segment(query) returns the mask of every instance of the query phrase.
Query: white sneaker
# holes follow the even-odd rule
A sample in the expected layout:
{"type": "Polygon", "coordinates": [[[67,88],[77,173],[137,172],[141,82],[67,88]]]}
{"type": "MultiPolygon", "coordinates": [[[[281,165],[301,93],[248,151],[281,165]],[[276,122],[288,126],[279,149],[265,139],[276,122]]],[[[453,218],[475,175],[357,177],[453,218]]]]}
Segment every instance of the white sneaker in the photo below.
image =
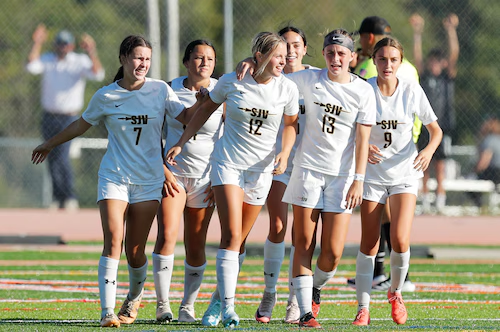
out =
{"type": "Polygon", "coordinates": [[[168,301],[164,302],[159,302],[157,303],[156,316],[157,321],[160,322],[164,323],[168,323],[172,321],[173,315],[168,301]]]}
{"type": "Polygon", "coordinates": [[[212,295],[211,300],[211,301],[209,305],[202,318],[201,322],[203,326],[215,327],[219,324],[221,317],[221,302],[219,298],[215,298],[213,293],[212,295]]]}
{"type": "Polygon", "coordinates": [[[65,210],[70,211],[74,211],[79,209],[79,205],[78,200],[77,200],[73,198],[71,199],[69,199],[65,200],[64,205],[63,204],[65,210]]]}
{"type": "Polygon", "coordinates": [[[178,322],[183,322],[192,323],[196,321],[194,307],[192,306],[185,305],[181,305],[179,308],[178,322]]]}
{"type": "Polygon", "coordinates": [[[285,323],[292,324],[297,324],[299,323],[300,315],[300,310],[295,297],[295,301],[288,301],[286,309],[285,323]]]}
{"type": "Polygon", "coordinates": [[[409,280],[405,280],[405,281],[402,288],[402,292],[414,292],[416,288],[415,284],[413,283],[409,280]]]}
{"type": "Polygon", "coordinates": [[[238,326],[239,324],[239,317],[236,313],[234,309],[234,305],[227,305],[224,310],[222,314],[222,322],[224,327],[228,328],[228,327],[232,328],[238,326]]]}

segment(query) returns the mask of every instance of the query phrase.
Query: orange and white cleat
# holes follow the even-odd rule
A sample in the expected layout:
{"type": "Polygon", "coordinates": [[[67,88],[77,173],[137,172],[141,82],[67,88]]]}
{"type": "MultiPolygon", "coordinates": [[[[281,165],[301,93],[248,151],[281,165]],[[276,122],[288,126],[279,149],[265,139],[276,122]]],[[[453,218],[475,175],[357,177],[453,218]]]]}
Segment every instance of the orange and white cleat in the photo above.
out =
{"type": "Polygon", "coordinates": [[[391,314],[394,322],[398,324],[405,324],[408,315],[407,312],[401,293],[397,292],[392,293],[390,289],[389,289],[387,294],[389,302],[392,306],[392,309],[391,314]]]}
{"type": "Polygon", "coordinates": [[[355,319],[352,324],[354,325],[361,326],[366,326],[370,324],[370,318],[369,311],[367,308],[363,308],[359,310],[355,319]]]}

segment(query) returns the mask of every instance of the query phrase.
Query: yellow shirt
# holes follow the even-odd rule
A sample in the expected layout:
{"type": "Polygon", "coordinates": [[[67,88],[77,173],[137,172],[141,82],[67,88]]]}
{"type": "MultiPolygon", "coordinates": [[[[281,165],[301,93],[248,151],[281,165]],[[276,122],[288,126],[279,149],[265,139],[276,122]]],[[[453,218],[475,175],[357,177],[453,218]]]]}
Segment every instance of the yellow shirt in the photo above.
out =
{"type": "MultiPolygon", "coordinates": [[[[359,64],[355,68],[354,72],[360,76],[366,79],[377,76],[377,70],[372,58],[367,58],[359,64]]],[[[406,59],[403,59],[402,63],[398,70],[397,75],[401,77],[419,82],[419,77],[418,72],[414,66],[406,59]]],[[[415,117],[413,128],[413,139],[414,143],[417,143],[420,132],[421,134],[422,123],[418,117],[415,117]]]]}

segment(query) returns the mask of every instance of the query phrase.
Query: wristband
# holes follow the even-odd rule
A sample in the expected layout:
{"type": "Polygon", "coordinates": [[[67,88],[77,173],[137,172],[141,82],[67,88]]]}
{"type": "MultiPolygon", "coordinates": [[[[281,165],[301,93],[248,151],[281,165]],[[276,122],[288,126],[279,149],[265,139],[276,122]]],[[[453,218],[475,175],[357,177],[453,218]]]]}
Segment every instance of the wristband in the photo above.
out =
{"type": "Polygon", "coordinates": [[[354,181],[359,181],[363,182],[364,181],[365,175],[363,174],[356,173],[354,176],[354,181]]]}

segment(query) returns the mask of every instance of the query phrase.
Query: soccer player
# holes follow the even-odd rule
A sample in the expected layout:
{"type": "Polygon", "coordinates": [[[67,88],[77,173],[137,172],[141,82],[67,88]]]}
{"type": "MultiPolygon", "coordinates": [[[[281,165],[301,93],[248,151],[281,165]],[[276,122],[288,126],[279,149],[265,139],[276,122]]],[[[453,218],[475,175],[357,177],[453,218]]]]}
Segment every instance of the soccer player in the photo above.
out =
{"type": "Polygon", "coordinates": [[[317,328],[321,327],[314,316],[312,305],[314,285],[320,289],[334,276],[343,251],[352,209],[361,204],[364,176],[368,155],[368,143],[371,127],[375,122],[375,101],[373,90],[365,81],[349,72],[349,66],[354,57],[354,42],[348,32],[342,29],[335,29],[324,37],[323,52],[326,68],[319,70],[306,70],[288,75],[297,85],[304,98],[306,110],[304,134],[295,155],[292,174],[282,200],[293,205],[295,254],[293,264],[293,285],[297,298],[300,311],[300,326],[317,328]],[[314,284],[311,266],[314,249],[313,243],[319,214],[322,220],[321,249],[314,274],[314,284]]]}
{"type": "MultiPolygon", "coordinates": [[[[359,53],[359,60],[355,67],[354,72],[364,78],[367,79],[377,76],[377,70],[372,58],[373,50],[377,42],[386,37],[392,35],[392,29],[388,22],[384,18],[377,16],[365,17],[362,22],[358,31],[360,40],[361,50],[359,53]]],[[[391,250],[390,235],[390,217],[389,200],[387,200],[383,214],[382,212],[381,239],[380,244],[375,263],[372,286],[376,290],[385,291],[390,287],[391,281],[385,274],[384,263],[385,259],[386,243],[390,253],[391,250]]],[[[401,65],[398,70],[397,76],[418,82],[419,78],[417,69],[404,57],[401,65]]],[[[416,116],[413,129],[413,139],[416,144],[421,132],[422,123],[416,116]]],[[[404,292],[413,292],[415,288],[408,275],[404,285],[404,292]]],[[[351,287],[356,287],[355,278],[350,278],[347,282],[351,287]]]]}
{"type": "Polygon", "coordinates": [[[55,147],[83,134],[92,126],[104,121],[108,134],[108,148],[100,164],[97,196],[102,222],[104,238],[104,246],[98,269],[98,279],[101,307],[101,327],[118,327],[122,324],[132,324],[137,317],[147,273],[148,263],[145,248],[148,235],[159,205],[164,179],[161,139],[163,124],[166,113],[186,124],[203,99],[201,98],[193,107],[186,109],[169,86],[163,81],[146,78],[151,62],[152,45],[141,36],[132,35],[125,38],[120,45],[119,57],[121,65],[113,83],[98,90],[94,95],[83,115],[63,130],[34,149],[32,155],[32,161],[36,164],[44,161],[49,153],[55,147]],[[129,292],[117,316],[114,312],[116,300],[118,266],[124,240],[129,273],[129,292]]]}
{"type": "MultiPolygon", "coordinates": [[[[223,107],[220,106],[197,133],[186,144],[175,165],[166,164],[165,169],[166,180],[164,193],[158,213],[158,233],[153,254],[153,273],[157,298],[157,308],[156,317],[159,322],[171,322],[172,312],[169,303],[169,290],[172,276],[174,260],[174,252],[180,221],[184,215],[184,243],[186,251],[186,259],[184,263],[184,296],[179,309],[178,322],[195,322],[194,304],[203,278],[206,265],[205,246],[208,227],[214,208],[213,202],[210,198],[209,160],[220,131],[223,115],[223,107]]],[[[196,94],[203,86],[212,91],[218,80],[211,78],[216,64],[216,52],[212,44],[205,40],[195,40],[187,45],[182,62],[187,70],[187,76],[182,76],[173,80],[170,85],[186,108],[196,103],[196,94]]],[[[167,115],[166,120],[166,144],[171,147],[180,139],[185,127],[182,123],[167,115]]]]}
{"type": "Polygon", "coordinates": [[[418,83],[395,76],[403,60],[403,49],[400,43],[391,37],[387,37],[378,42],[374,47],[373,60],[377,68],[378,76],[367,80],[375,92],[377,102],[376,125],[373,129],[370,138],[370,149],[361,208],[362,236],[356,263],[356,291],[358,303],[358,312],[353,325],[366,325],[370,324],[369,307],[375,257],[379,246],[381,217],[387,198],[391,200],[390,210],[392,218],[390,235],[392,246],[390,257],[391,283],[388,293],[388,299],[392,306],[392,319],[398,324],[404,324],[408,316],[402,297],[402,291],[410,260],[410,232],[416,205],[418,190],[418,182],[427,168],[442,138],[442,132],[438,124],[437,119],[423,90],[418,83]],[[415,115],[420,118],[430,133],[430,143],[419,153],[412,139],[412,131],[415,115]]]}
{"type": "MultiPolygon", "coordinates": [[[[222,313],[222,323],[226,327],[239,325],[239,318],[235,311],[234,303],[239,265],[240,248],[254,223],[267,197],[271,184],[273,174],[281,174],[287,169],[287,160],[294,143],[298,109],[298,91],[296,85],[281,74],[286,62],[286,41],[276,33],[261,32],[253,40],[252,53],[257,66],[253,75],[248,74],[239,82],[235,72],[222,76],[214,89],[210,93],[210,98],[202,105],[197,115],[186,128],[178,143],[169,150],[166,157],[168,162],[174,163],[174,157],[178,155],[189,138],[193,136],[208,118],[222,103],[226,101],[226,115],[223,135],[216,145],[212,158],[212,165],[210,177],[221,223],[221,240],[216,261],[217,281],[222,313]],[[276,155],[276,137],[282,119],[284,123],[281,151],[276,155]]],[[[213,319],[206,321],[214,326],[218,324],[220,312],[213,310],[213,319]]]]}

